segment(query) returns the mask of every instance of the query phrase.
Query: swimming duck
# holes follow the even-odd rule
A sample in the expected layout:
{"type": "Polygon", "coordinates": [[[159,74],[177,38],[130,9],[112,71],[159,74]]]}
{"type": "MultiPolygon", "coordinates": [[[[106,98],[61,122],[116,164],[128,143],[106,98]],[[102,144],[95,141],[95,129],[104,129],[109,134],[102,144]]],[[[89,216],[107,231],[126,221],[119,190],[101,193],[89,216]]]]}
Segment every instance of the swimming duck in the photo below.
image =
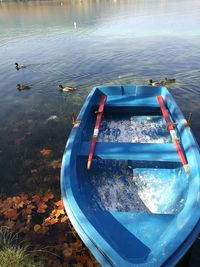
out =
{"type": "Polygon", "coordinates": [[[16,86],[19,91],[26,90],[30,89],[31,87],[25,84],[17,84],[17,86],[16,86]]]}
{"type": "Polygon", "coordinates": [[[164,83],[166,84],[171,83],[175,83],[176,81],[176,79],[174,78],[171,79],[165,78],[164,83]]]}
{"type": "Polygon", "coordinates": [[[159,86],[164,84],[164,82],[162,81],[158,82],[160,81],[153,81],[151,78],[149,81],[149,85],[155,86],[159,86]]]}
{"type": "Polygon", "coordinates": [[[25,68],[26,68],[26,65],[22,65],[22,64],[15,63],[17,71],[18,70],[25,68]]]}
{"type": "Polygon", "coordinates": [[[76,88],[68,86],[64,87],[64,86],[60,84],[59,87],[60,91],[63,92],[69,92],[77,90],[76,89],[76,88]]]}

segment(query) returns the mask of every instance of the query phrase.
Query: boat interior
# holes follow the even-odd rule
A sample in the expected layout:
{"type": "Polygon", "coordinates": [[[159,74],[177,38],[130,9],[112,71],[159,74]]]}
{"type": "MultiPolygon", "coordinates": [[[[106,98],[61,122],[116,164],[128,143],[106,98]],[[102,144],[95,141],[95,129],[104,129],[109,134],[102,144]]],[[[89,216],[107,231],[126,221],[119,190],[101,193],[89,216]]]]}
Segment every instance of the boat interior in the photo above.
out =
{"type": "MultiPolygon", "coordinates": [[[[93,101],[89,99],[79,116],[80,122],[78,140],[73,149],[75,163],[73,165],[75,169],[73,178],[70,182],[74,197],[87,219],[98,233],[102,244],[111,244],[112,251],[131,263],[144,262],[148,255],[158,253],[157,248],[166,247],[174,237],[174,226],[171,222],[176,220],[178,214],[182,211],[187,200],[189,177],[185,172],[179,156],[170,134],[156,97],[158,95],[164,95],[162,87],[153,88],[149,85],[149,91],[141,86],[140,88],[129,86],[116,86],[116,91],[106,86],[96,90],[97,92],[91,96],[93,101]],[[105,94],[107,95],[106,103],[90,170],[87,169],[87,163],[100,97],[105,94]],[[131,244],[125,247],[124,244],[131,244]]],[[[176,107],[170,113],[171,122],[176,123],[176,107]]],[[[176,132],[179,137],[182,133],[181,128],[176,127],[176,132]]],[[[169,111],[173,108],[168,101],[169,111]]],[[[169,247],[168,253],[173,249],[169,247]]],[[[94,232],[90,229],[90,233],[94,232]]]]}

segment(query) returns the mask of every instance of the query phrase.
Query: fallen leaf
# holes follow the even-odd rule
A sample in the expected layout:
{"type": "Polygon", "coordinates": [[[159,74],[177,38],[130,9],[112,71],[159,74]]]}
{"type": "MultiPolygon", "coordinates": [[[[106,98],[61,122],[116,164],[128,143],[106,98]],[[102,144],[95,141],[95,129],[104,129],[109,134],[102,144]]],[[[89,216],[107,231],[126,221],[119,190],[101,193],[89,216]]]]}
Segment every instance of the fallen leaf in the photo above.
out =
{"type": "Polygon", "coordinates": [[[17,219],[18,215],[18,214],[16,209],[9,208],[11,209],[6,210],[4,213],[4,215],[6,218],[14,220],[17,219]]]}
{"type": "Polygon", "coordinates": [[[32,196],[32,201],[36,203],[37,204],[40,200],[41,199],[39,195],[36,195],[32,196]]]}
{"type": "Polygon", "coordinates": [[[37,232],[41,229],[41,226],[39,224],[35,224],[34,227],[34,231],[37,232]]]}
{"type": "Polygon", "coordinates": [[[52,217],[48,217],[43,221],[43,225],[45,225],[46,226],[50,224],[51,218],[52,217]]]}
{"type": "Polygon", "coordinates": [[[50,165],[53,169],[57,169],[61,168],[61,161],[59,160],[54,160],[50,165]]]}
{"type": "Polygon", "coordinates": [[[14,227],[15,223],[15,222],[9,219],[10,220],[8,220],[3,224],[10,229],[12,229],[14,227]]]}
{"type": "Polygon", "coordinates": [[[72,257],[71,256],[73,252],[72,248],[68,247],[67,248],[63,250],[63,256],[66,258],[72,257]]]}
{"type": "Polygon", "coordinates": [[[27,204],[26,212],[29,216],[32,212],[32,209],[36,208],[34,205],[30,204],[28,206],[27,204]]]}
{"type": "Polygon", "coordinates": [[[31,223],[32,215],[28,214],[30,215],[27,215],[27,219],[26,223],[29,224],[31,223]]]}
{"type": "Polygon", "coordinates": [[[44,202],[46,202],[50,199],[53,199],[54,198],[54,194],[52,192],[48,192],[47,194],[46,192],[42,198],[44,202]]]}
{"type": "Polygon", "coordinates": [[[24,141],[25,138],[23,137],[19,137],[21,138],[16,138],[15,141],[16,144],[20,144],[23,140],[24,141]]]}
{"type": "Polygon", "coordinates": [[[38,207],[37,211],[38,213],[42,213],[46,212],[47,207],[49,207],[44,203],[46,202],[41,201],[38,203],[38,207]]]}
{"type": "Polygon", "coordinates": [[[47,156],[51,154],[52,152],[52,150],[48,149],[42,149],[41,151],[40,149],[40,154],[44,156],[47,156]]]}
{"type": "Polygon", "coordinates": [[[55,224],[59,221],[58,220],[57,218],[51,218],[49,222],[50,222],[51,225],[55,224]]]}
{"type": "Polygon", "coordinates": [[[60,222],[63,223],[65,223],[68,219],[68,218],[65,214],[65,216],[61,218],[60,222]]]}
{"type": "Polygon", "coordinates": [[[57,209],[63,209],[64,208],[63,201],[62,199],[56,202],[53,203],[56,205],[57,209]]]}
{"type": "Polygon", "coordinates": [[[59,216],[64,214],[65,213],[64,209],[55,209],[51,212],[50,217],[54,218],[58,218],[59,216]]]}
{"type": "Polygon", "coordinates": [[[77,239],[77,241],[73,243],[73,247],[76,249],[80,249],[83,245],[82,241],[79,239],[77,239]]]}

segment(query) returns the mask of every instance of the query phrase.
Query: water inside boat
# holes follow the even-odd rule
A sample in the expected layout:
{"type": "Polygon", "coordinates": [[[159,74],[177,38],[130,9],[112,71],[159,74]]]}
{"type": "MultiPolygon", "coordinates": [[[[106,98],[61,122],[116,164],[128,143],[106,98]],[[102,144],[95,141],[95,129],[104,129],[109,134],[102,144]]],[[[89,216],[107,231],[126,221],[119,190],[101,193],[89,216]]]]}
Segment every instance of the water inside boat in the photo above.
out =
{"type": "MultiPolygon", "coordinates": [[[[92,209],[99,209],[112,212],[116,211],[121,212],[139,212],[146,213],[169,214],[176,214],[182,209],[186,200],[188,179],[182,167],[177,163],[168,163],[167,168],[156,162],[148,162],[145,167],[145,162],[128,161],[120,160],[111,160],[93,159],[93,167],[85,178],[79,181],[82,193],[87,192],[85,196],[90,204],[92,209]]],[[[83,159],[79,159],[79,164],[83,165],[83,159]]]]}
{"type": "MultiPolygon", "coordinates": [[[[140,109],[136,108],[133,110],[129,109],[127,114],[127,109],[116,108],[106,109],[106,111],[101,122],[98,140],[100,154],[98,154],[98,145],[96,149],[96,157],[94,157],[91,170],[80,183],[84,192],[88,192],[85,188],[85,183],[89,189],[89,199],[93,209],[99,209],[112,212],[116,211],[121,212],[136,212],[162,214],[176,214],[183,208],[187,193],[187,178],[180,162],[176,162],[176,151],[165,120],[157,109],[140,109]],[[164,153],[163,159],[160,154],[159,148],[163,149],[165,145],[169,149],[174,148],[175,160],[171,160],[170,156],[166,161],[164,153]],[[161,146],[156,148],[153,154],[151,150],[146,162],[142,157],[148,146],[156,146],[156,144],[161,146]],[[127,149],[135,144],[136,145],[129,153],[127,149]],[[133,155],[136,160],[130,160],[133,155]],[[139,150],[137,152],[137,142],[139,150]],[[125,157],[129,157],[128,161],[125,157]],[[141,156],[138,155],[141,151],[141,156]],[[123,154],[122,147],[124,148],[123,154]]],[[[93,126],[95,115],[87,125],[93,126]]],[[[87,135],[83,135],[84,141],[89,140],[87,135]]]]}
{"type": "Polygon", "coordinates": [[[171,137],[169,132],[165,121],[163,117],[158,115],[152,116],[153,115],[140,116],[136,115],[122,116],[105,115],[101,123],[99,136],[98,139],[99,142],[125,142],[148,143],[171,143],[171,137]]]}

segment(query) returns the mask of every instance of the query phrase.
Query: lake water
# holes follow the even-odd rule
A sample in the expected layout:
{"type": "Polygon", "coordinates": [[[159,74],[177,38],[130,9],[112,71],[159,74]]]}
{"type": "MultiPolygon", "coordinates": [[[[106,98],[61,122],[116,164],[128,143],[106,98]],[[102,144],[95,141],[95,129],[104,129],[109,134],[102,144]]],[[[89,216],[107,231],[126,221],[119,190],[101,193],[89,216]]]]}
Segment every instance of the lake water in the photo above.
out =
{"type": "MultiPolygon", "coordinates": [[[[54,150],[52,160],[61,159],[66,141],[71,129],[71,113],[77,115],[86,97],[94,85],[106,84],[146,84],[149,79],[160,80],[166,77],[177,79],[176,83],[168,88],[181,108],[186,117],[192,112],[192,129],[197,140],[200,145],[200,123],[199,119],[200,81],[200,0],[147,0],[106,0],[42,1],[25,1],[7,2],[0,0],[0,57],[1,63],[0,74],[0,183],[2,196],[22,191],[41,192],[47,188],[54,188],[55,184],[48,179],[49,171],[42,166],[40,151],[45,148],[54,150]],[[58,84],[73,86],[78,89],[70,93],[59,93],[58,84]],[[39,169],[39,180],[28,183],[26,178],[31,176],[31,170],[39,169]],[[16,84],[27,84],[31,86],[30,90],[20,91],[16,89],[16,84]],[[26,64],[27,68],[17,71],[14,62],[26,64]]],[[[56,185],[58,191],[60,185],[56,185]]]]}

